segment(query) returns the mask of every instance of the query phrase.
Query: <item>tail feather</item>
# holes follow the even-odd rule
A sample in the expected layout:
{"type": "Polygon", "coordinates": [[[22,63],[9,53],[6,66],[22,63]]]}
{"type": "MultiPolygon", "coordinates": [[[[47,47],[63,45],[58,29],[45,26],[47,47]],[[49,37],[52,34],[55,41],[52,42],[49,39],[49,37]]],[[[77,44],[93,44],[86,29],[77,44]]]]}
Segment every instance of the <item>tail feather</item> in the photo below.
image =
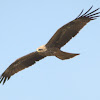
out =
{"type": "Polygon", "coordinates": [[[72,58],[78,55],[80,54],[77,54],[71,53],[60,51],[62,50],[60,50],[56,52],[55,56],[60,59],[63,60],[72,58]]]}

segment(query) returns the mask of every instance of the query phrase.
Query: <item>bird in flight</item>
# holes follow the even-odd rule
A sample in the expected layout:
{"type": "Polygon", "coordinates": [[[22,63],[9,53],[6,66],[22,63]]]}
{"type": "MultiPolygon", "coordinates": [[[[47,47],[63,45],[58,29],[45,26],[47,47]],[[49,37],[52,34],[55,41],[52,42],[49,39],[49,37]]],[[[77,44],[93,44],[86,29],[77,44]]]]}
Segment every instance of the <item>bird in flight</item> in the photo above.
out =
{"type": "Polygon", "coordinates": [[[3,84],[7,81],[5,80],[9,80],[11,76],[20,71],[34,64],[38,61],[48,56],[55,56],[60,59],[63,60],[69,59],[74,57],[78,55],[80,54],[77,54],[65,52],[60,50],[62,46],[63,46],[71,40],[86,24],[92,20],[94,20],[98,17],[100,17],[100,15],[97,14],[100,14],[100,12],[95,12],[98,11],[100,8],[97,9],[91,12],[89,11],[91,10],[93,6],[90,9],[83,14],[82,15],[83,11],[83,9],[77,18],[70,22],[66,24],[57,30],[56,32],[48,42],[47,44],[43,45],[38,48],[37,49],[36,51],[26,55],[18,59],[9,66],[3,73],[0,77],[0,83],[3,82],[3,84]]]}

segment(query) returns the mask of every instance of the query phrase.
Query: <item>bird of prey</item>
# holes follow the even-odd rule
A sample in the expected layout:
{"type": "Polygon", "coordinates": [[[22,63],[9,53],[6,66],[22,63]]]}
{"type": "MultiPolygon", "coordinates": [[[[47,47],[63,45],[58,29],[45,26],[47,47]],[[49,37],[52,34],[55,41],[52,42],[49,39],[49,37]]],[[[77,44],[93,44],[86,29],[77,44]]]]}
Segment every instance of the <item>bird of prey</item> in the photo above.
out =
{"type": "Polygon", "coordinates": [[[7,81],[5,80],[9,80],[11,76],[20,71],[34,64],[38,61],[48,56],[55,56],[60,59],[63,60],[72,58],[80,54],[68,53],[69,52],[64,52],[60,50],[62,46],[63,46],[71,40],[86,24],[92,20],[94,20],[98,17],[100,17],[100,15],[97,14],[100,14],[100,12],[95,12],[98,11],[100,8],[97,9],[91,12],[89,11],[91,10],[93,6],[90,9],[83,14],[82,15],[83,11],[83,9],[77,18],[70,22],[66,24],[57,30],[56,32],[48,42],[47,44],[43,45],[38,48],[37,49],[36,51],[22,57],[18,59],[9,66],[0,77],[0,83],[3,82],[3,84],[7,81]]]}

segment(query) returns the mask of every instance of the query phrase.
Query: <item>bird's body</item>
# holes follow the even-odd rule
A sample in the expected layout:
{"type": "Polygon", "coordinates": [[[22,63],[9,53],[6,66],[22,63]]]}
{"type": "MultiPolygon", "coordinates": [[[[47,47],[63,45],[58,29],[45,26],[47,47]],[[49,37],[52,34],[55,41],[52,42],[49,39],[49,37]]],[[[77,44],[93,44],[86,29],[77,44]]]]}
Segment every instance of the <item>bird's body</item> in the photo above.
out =
{"type": "Polygon", "coordinates": [[[96,18],[100,16],[97,16],[100,12],[96,13],[95,12],[100,9],[100,8],[97,9],[89,13],[89,11],[92,9],[93,5],[87,12],[82,15],[81,15],[83,11],[82,9],[82,11],[76,19],[68,23],[57,30],[56,32],[48,42],[47,44],[43,45],[38,48],[37,49],[36,51],[22,57],[18,59],[9,66],[4,72],[1,76],[0,79],[0,84],[3,80],[3,85],[7,79],[8,80],[11,76],[20,71],[34,64],[38,61],[48,56],[54,56],[62,60],[69,59],[74,57],[78,55],[80,54],[78,54],[70,53],[61,51],[60,49],[67,43],[75,36],[76,36],[79,31],[89,22],[92,20],[96,19],[96,18]]]}
{"type": "Polygon", "coordinates": [[[60,59],[62,60],[69,59],[77,55],[80,55],[78,54],[74,54],[66,52],[61,51],[58,47],[46,47],[46,45],[43,45],[38,48],[37,49],[38,54],[44,56],[44,57],[49,56],[55,56],[60,59]]]}

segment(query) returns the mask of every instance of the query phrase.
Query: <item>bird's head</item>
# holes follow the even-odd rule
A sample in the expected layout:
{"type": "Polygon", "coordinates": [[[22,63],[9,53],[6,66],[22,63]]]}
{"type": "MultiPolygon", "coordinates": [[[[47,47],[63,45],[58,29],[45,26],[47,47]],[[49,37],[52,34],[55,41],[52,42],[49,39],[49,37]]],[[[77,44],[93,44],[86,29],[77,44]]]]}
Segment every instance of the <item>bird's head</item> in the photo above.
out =
{"type": "Polygon", "coordinates": [[[45,45],[40,46],[39,49],[38,47],[36,51],[39,52],[43,52],[47,51],[47,49],[45,45]]]}

